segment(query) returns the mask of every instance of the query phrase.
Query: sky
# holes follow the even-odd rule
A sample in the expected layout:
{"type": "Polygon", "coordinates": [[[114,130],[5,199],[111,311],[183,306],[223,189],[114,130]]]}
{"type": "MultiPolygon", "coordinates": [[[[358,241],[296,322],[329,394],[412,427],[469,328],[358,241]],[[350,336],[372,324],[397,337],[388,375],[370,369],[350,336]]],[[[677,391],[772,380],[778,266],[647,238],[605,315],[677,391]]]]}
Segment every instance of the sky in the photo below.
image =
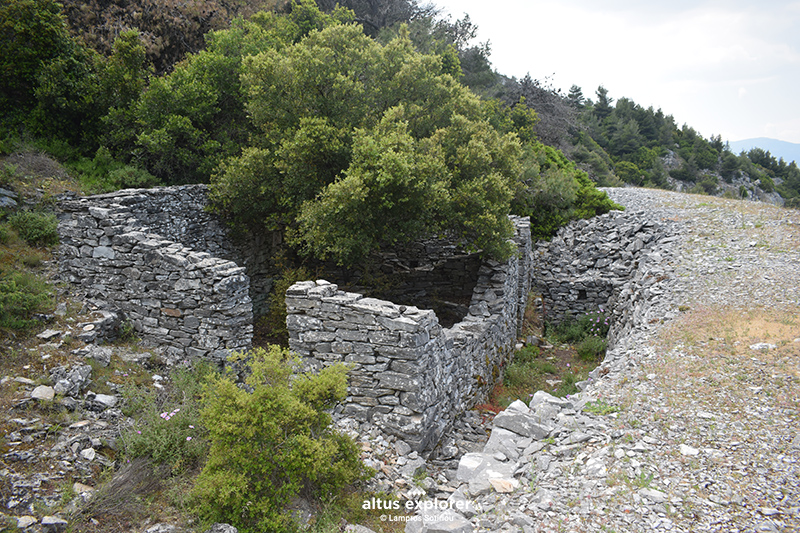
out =
{"type": "Polygon", "coordinates": [[[460,20],[466,12],[479,30],[474,44],[490,41],[492,67],[499,73],[520,79],[529,73],[533,79],[548,80],[566,93],[572,85],[580,86],[585,96],[596,101],[596,89],[602,84],[611,98],[626,97],[645,108],[652,107],[674,117],[679,127],[686,124],[706,138],[719,134],[727,142],[763,136],[800,144],[800,0],[690,0],[655,1],[612,0],[430,0],[446,14],[460,20]]]}

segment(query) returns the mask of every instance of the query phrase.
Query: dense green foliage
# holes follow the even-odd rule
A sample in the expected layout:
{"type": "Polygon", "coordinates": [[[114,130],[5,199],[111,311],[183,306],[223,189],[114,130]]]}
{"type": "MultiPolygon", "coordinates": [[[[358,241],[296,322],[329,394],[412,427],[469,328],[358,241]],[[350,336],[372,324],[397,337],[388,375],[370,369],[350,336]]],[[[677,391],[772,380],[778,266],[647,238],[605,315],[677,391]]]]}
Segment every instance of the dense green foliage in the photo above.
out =
{"type": "Polygon", "coordinates": [[[50,246],[58,243],[57,220],[54,214],[34,211],[19,211],[9,216],[8,223],[26,243],[32,246],[50,246]]]}
{"type": "Polygon", "coordinates": [[[549,328],[552,336],[560,342],[564,342],[574,344],[579,357],[584,360],[591,361],[596,359],[605,354],[607,343],[606,339],[609,329],[609,321],[602,310],[586,313],[574,319],[565,321],[554,327],[549,328]]]}
{"type": "Polygon", "coordinates": [[[448,73],[441,56],[416,53],[408,36],[402,33],[384,46],[366,36],[358,26],[339,24],[314,33],[278,52],[270,50],[247,58],[243,63],[242,79],[248,98],[247,109],[259,134],[241,156],[227,160],[212,183],[217,208],[243,227],[264,224],[273,229],[290,228],[294,244],[313,256],[349,263],[361,260],[383,245],[392,245],[439,232],[452,232],[467,244],[498,256],[506,256],[511,228],[506,216],[520,175],[520,142],[514,133],[501,133],[490,125],[480,100],[448,73]]]}
{"type": "Polygon", "coordinates": [[[596,188],[585,172],[579,169],[558,150],[540,143],[532,143],[526,146],[524,192],[515,199],[512,211],[516,214],[530,217],[533,238],[544,239],[549,238],[562,226],[571,220],[579,218],[589,218],[621,207],[616,205],[603,193],[596,188]]]}
{"type": "Polygon", "coordinates": [[[272,346],[269,350],[257,349],[243,355],[251,372],[245,381],[250,391],[240,387],[228,376],[214,377],[207,386],[201,416],[209,435],[211,446],[206,463],[194,486],[191,499],[203,522],[228,522],[243,532],[271,532],[292,530],[293,518],[284,508],[298,493],[327,498],[335,495],[345,486],[363,478],[366,472],[357,447],[352,440],[332,429],[330,415],[325,411],[346,396],[346,369],[341,365],[328,367],[317,374],[292,374],[294,363],[288,351],[272,346]]]}
{"type": "Polygon", "coordinates": [[[200,422],[201,394],[204,383],[214,374],[214,370],[209,363],[197,363],[191,368],[178,368],[171,372],[166,389],[155,389],[150,382],[142,386],[131,380],[123,387],[124,408],[127,415],[135,415],[136,423],[124,432],[122,439],[126,455],[130,458],[145,457],[160,465],[165,465],[169,470],[176,471],[201,465],[208,451],[207,431],[200,422]]]}
{"type": "Polygon", "coordinates": [[[191,56],[168,75],[152,79],[148,88],[134,105],[132,112],[134,126],[127,139],[121,139],[116,148],[117,153],[127,152],[133,154],[132,161],[143,166],[166,183],[206,182],[222,160],[238,154],[257,131],[246,110],[246,97],[240,80],[244,58],[269,51],[280,56],[281,50],[313,31],[349,20],[352,15],[340,9],[329,15],[319,12],[309,0],[297,3],[290,14],[259,13],[248,20],[235,19],[229,29],[213,32],[207,36],[207,49],[191,56]]]}
{"type": "Polygon", "coordinates": [[[581,88],[574,85],[566,95],[550,86],[548,80],[534,80],[527,76],[521,80],[506,77],[498,73],[484,70],[479,84],[464,78],[471,88],[482,95],[497,99],[512,108],[522,103],[536,112],[538,119],[533,129],[539,141],[560,149],[583,170],[587,172],[592,181],[602,186],[619,186],[626,185],[668,188],[677,186],[701,194],[719,194],[725,188],[725,195],[744,198],[762,192],[778,192],[789,206],[800,206],[800,170],[795,162],[785,162],[758,148],[737,155],[732,152],[718,135],[706,140],[688,125],[678,127],[673,117],[651,107],[646,109],[627,98],[613,99],[605,87],[598,87],[595,102],[585,97],[581,88]]]}
{"type": "Polygon", "coordinates": [[[52,305],[52,295],[50,287],[45,280],[30,272],[12,271],[7,273],[0,273],[0,328],[4,328],[20,330],[28,328],[39,322],[33,320],[32,315],[43,308],[52,305]]]}
{"type": "MultiPolygon", "coordinates": [[[[730,184],[737,178],[746,177],[764,192],[778,191],[790,206],[800,204],[800,170],[795,162],[787,163],[758,148],[737,155],[732,153],[719,136],[705,139],[693,129],[685,125],[679,128],[672,117],[652,108],[645,109],[626,98],[621,98],[614,103],[604,87],[597,89],[597,102],[577,98],[577,88],[566,100],[579,110],[571,137],[574,147],[567,150],[573,159],[589,172],[595,181],[605,185],[615,185],[621,182],[639,186],[670,188],[675,180],[686,183],[690,191],[706,194],[717,194],[723,182],[730,184]],[[774,185],[777,177],[781,185],[774,185]]],[[[743,185],[737,196],[743,197],[753,190],[743,185]]]]}
{"type": "Polygon", "coordinates": [[[434,51],[426,55],[416,50],[407,28],[384,36],[385,45],[368,38],[356,25],[332,25],[280,50],[269,50],[244,59],[241,76],[250,118],[259,133],[240,156],[227,159],[211,182],[218,211],[228,214],[241,228],[265,223],[269,229],[287,228],[292,242],[307,254],[348,264],[366,259],[371,252],[430,234],[447,233],[461,239],[464,244],[500,258],[509,254],[510,225],[505,215],[512,211],[525,214],[542,207],[547,198],[538,191],[561,187],[570,190],[547,228],[539,233],[547,236],[572,217],[604,212],[613,207],[602,194],[591,195],[592,184],[576,168],[565,165],[560,172],[543,177],[536,166],[525,167],[524,153],[544,149],[534,138],[535,115],[523,105],[512,107],[485,104],[458,82],[459,59],[451,54],[454,44],[428,40],[426,47],[434,51]],[[512,209],[513,204],[534,209],[512,209]]]}
{"type": "Polygon", "coordinates": [[[284,14],[263,12],[232,20],[229,27],[205,34],[206,46],[179,63],[167,74],[154,77],[141,33],[126,30],[117,37],[108,56],[99,55],[70,36],[63,16],[51,0],[8,0],[21,23],[3,30],[10,54],[21,40],[37,38],[30,60],[6,65],[11,80],[5,107],[27,107],[29,113],[1,121],[6,136],[29,132],[49,140],[91,191],[158,184],[211,182],[214,209],[244,231],[280,230],[299,253],[347,264],[363,261],[375,251],[429,235],[448,234],[468,247],[502,259],[511,252],[508,213],[540,214],[536,235],[547,236],[571,218],[601,213],[613,207],[576,168],[537,142],[537,115],[522,102],[509,105],[479,98],[459,81],[474,83],[488,72],[488,47],[466,47],[476,28],[468,21],[436,21],[435,11],[412,2],[376,2],[368,17],[359,4],[355,12],[336,7],[325,13],[311,0],[293,0],[284,14]],[[381,21],[369,37],[353,20],[371,18],[381,21]],[[391,25],[393,21],[411,23],[411,27],[391,25]]]}
{"type": "Polygon", "coordinates": [[[200,52],[205,46],[204,36],[212,31],[225,28],[237,17],[247,17],[261,10],[283,9],[288,0],[250,0],[243,2],[236,0],[207,0],[186,2],[179,0],[126,0],[122,2],[103,0],[61,0],[71,33],[103,55],[109,55],[119,33],[136,28],[140,34],[146,53],[147,61],[155,67],[155,71],[161,74],[170,72],[187,54],[200,52]]]}
{"type": "Polygon", "coordinates": [[[5,137],[27,133],[45,139],[48,143],[63,142],[84,154],[94,152],[103,140],[106,116],[120,113],[133,99],[138,98],[145,85],[147,70],[142,46],[135,31],[121,32],[110,56],[106,59],[70,36],[59,4],[51,0],[15,0],[1,2],[0,7],[0,67],[2,71],[0,78],[0,132],[5,137]]]}

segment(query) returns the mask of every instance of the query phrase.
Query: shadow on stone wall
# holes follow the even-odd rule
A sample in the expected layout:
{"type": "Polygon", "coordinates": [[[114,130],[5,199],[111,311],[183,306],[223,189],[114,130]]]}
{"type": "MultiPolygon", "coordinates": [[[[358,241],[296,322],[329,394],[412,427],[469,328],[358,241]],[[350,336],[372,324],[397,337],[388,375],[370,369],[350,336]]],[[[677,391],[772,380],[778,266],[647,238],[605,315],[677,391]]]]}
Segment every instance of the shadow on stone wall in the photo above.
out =
{"type": "Polygon", "coordinates": [[[341,290],[337,285],[323,280],[298,282],[287,290],[286,299],[291,349],[302,356],[307,366],[313,369],[343,361],[351,366],[349,392],[341,414],[362,421],[370,421],[389,433],[396,435],[421,452],[431,450],[455,417],[484,399],[493,386],[516,343],[529,290],[531,241],[529,221],[513,216],[519,253],[504,263],[486,259],[479,265],[466,316],[450,328],[443,327],[434,311],[395,303],[341,290]]]}

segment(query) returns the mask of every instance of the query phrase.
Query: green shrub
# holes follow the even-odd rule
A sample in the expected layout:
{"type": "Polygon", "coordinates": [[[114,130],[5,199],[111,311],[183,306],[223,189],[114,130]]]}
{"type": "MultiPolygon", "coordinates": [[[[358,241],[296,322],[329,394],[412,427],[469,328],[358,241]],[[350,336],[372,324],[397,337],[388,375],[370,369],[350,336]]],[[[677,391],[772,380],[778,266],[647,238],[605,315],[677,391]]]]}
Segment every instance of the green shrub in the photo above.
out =
{"type": "Polygon", "coordinates": [[[607,347],[607,341],[603,338],[595,336],[587,336],[576,346],[576,350],[580,358],[586,360],[593,360],[604,354],[607,347]]]}
{"type": "Polygon", "coordinates": [[[180,368],[172,372],[165,392],[160,392],[148,384],[147,388],[140,388],[131,383],[123,389],[126,413],[137,418],[136,423],[123,434],[124,451],[132,459],[140,457],[149,458],[153,463],[167,466],[174,470],[192,467],[199,464],[207,452],[208,448],[207,432],[200,422],[200,396],[202,385],[213,372],[212,366],[207,363],[195,365],[192,369],[180,368]]]}
{"type": "MultiPolygon", "coordinates": [[[[0,168],[0,187],[6,188],[10,186],[16,176],[17,167],[18,166],[6,163],[3,163],[2,168],[0,168]]],[[[0,153],[2,153],[1,149],[0,153]]]]}
{"type": "Polygon", "coordinates": [[[563,380],[559,384],[557,390],[553,394],[554,396],[559,397],[566,397],[573,394],[580,392],[577,386],[577,377],[573,374],[568,373],[561,376],[563,380]]]}
{"type": "Polygon", "coordinates": [[[594,414],[601,415],[605,415],[621,411],[620,407],[609,403],[600,397],[598,400],[594,401],[587,402],[584,408],[584,411],[594,414]]]}
{"type": "Polygon", "coordinates": [[[715,195],[718,190],[718,177],[711,175],[702,175],[690,192],[701,194],[715,195]]]}
{"type": "Polygon", "coordinates": [[[553,335],[558,342],[569,343],[579,343],[587,337],[591,336],[603,338],[607,336],[609,328],[609,322],[602,309],[586,313],[580,316],[576,319],[571,318],[564,321],[557,325],[553,329],[553,335]]]}
{"type": "Polygon", "coordinates": [[[541,381],[541,377],[549,374],[558,375],[558,369],[554,363],[542,360],[534,361],[519,361],[515,359],[506,369],[503,376],[503,383],[506,388],[513,391],[523,391],[536,390],[541,381]]]}
{"type": "Polygon", "coordinates": [[[774,192],[775,188],[774,182],[771,177],[767,176],[768,175],[764,175],[759,178],[759,185],[765,192],[770,193],[774,192]]]}
{"type": "Polygon", "coordinates": [[[14,232],[9,225],[4,223],[5,224],[0,224],[0,244],[7,245],[11,243],[16,237],[14,232]]]}
{"type": "Polygon", "coordinates": [[[47,283],[34,274],[22,272],[12,272],[0,278],[0,327],[19,330],[29,328],[37,322],[31,319],[34,312],[43,310],[52,305],[52,297],[47,283]]]}
{"type": "Polygon", "coordinates": [[[583,326],[577,321],[573,319],[568,319],[554,327],[553,335],[558,342],[567,343],[575,343],[580,341],[585,337],[586,332],[583,326]]]}
{"type": "Polygon", "coordinates": [[[503,377],[503,384],[509,392],[520,394],[538,388],[543,376],[548,374],[557,375],[558,369],[554,363],[540,357],[541,353],[538,347],[529,345],[515,352],[513,362],[505,369],[503,377]]]}
{"type": "Polygon", "coordinates": [[[267,314],[262,317],[261,322],[270,331],[269,335],[272,341],[283,346],[288,346],[288,331],[286,323],[287,313],[285,299],[286,290],[296,282],[310,279],[311,275],[309,271],[303,267],[296,268],[288,268],[276,279],[268,300],[268,309],[267,314]]]}
{"type": "Polygon", "coordinates": [[[55,214],[30,211],[18,211],[10,216],[8,220],[10,225],[25,242],[32,246],[49,246],[57,244],[59,239],[57,229],[58,223],[55,214]]]}
{"type": "Polygon", "coordinates": [[[210,382],[205,391],[202,419],[209,432],[211,447],[207,462],[192,491],[190,502],[203,522],[229,522],[243,533],[288,531],[296,527],[285,507],[298,493],[313,497],[331,497],[349,484],[365,477],[365,468],[359,457],[359,450],[351,439],[331,429],[331,416],[325,411],[346,396],[346,368],[342,365],[331,366],[314,375],[292,373],[296,363],[288,351],[272,345],[268,350],[259,348],[231,359],[235,363],[242,360],[250,365],[251,374],[246,379],[246,387],[240,387],[228,376],[219,376],[210,382]]]}
{"type": "Polygon", "coordinates": [[[551,238],[562,226],[575,219],[589,218],[606,213],[614,209],[624,209],[610,200],[605,192],[598,190],[585,171],[579,169],[558,150],[538,143],[534,143],[525,147],[524,158],[525,169],[522,187],[512,204],[512,214],[530,217],[532,238],[539,240],[551,238]]]}
{"type": "Polygon", "coordinates": [[[515,353],[514,360],[515,362],[528,363],[532,362],[538,358],[540,354],[540,350],[539,347],[531,345],[526,345],[515,353]]]}
{"type": "Polygon", "coordinates": [[[602,309],[601,310],[586,313],[578,319],[578,323],[584,331],[586,335],[590,335],[600,337],[606,337],[610,326],[608,318],[605,315],[602,309]]]}
{"type": "Polygon", "coordinates": [[[82,157],[70,162],[70,168],[78,174],[78,179],[87,191],[93,193],[101,193],[114,191],[127,188],[149,188],[160,184],[159,180],[145,170],[115,160],[108,149],[101,147],[96,153],[93,159],[82,157]]]}

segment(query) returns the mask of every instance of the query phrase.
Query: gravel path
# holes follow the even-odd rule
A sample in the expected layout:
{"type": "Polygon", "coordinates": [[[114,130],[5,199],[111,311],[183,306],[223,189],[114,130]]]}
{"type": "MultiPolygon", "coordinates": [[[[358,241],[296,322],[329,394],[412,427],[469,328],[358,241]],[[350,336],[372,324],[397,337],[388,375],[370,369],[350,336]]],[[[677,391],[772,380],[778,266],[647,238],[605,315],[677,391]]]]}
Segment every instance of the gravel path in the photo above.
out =
{"type": "Polygon", "coordinates": [[[535,515],[525,531],[612,531],[616,532],[669,531],[693,532],[800,531],[800,212],[762,204],[644,189],[607,189],[610,197],[630,210],[644,210],[661,219],[678,221],[682,237],[673,246],[671,291],[653,306],[665,319],[639,329],[619,343],[623,367],[588,387],[584,396],[620,410],[596,418],[610,427],[609,439],[593,438],[577,448],[558,447],[532,467],[535,472],[528,495],[517,495],[496,504],[535,515]]]}

